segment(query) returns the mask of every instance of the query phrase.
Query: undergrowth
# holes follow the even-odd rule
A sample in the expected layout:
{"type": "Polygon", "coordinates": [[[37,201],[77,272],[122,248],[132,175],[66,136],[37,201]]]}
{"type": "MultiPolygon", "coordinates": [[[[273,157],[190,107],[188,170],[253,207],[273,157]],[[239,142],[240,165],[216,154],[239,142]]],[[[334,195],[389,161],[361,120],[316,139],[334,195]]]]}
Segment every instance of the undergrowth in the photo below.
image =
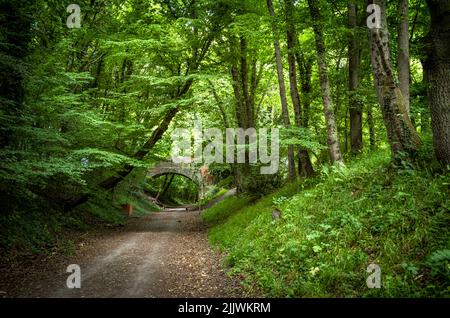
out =
{"type": "Polygon", "coordinates": [[[228,253],[227,261],[231,274],[240,275],[246,285],[272,297],[450,297],[450,259],[449,174],[415,169],[408,165],[393,168],[388,153],[380,152],[348,163],[346,168],[324,167],[317,177],[308,181],[289,184],[282,189],[251,204],[247,197],[230,197],[207,210],[202,216],[210,225],[209,237],[211,244],[228,253]],[[381,289],[369,289],[365,283],[369,275],[367,268],[372,263],[381,267],[381,289]],[[281,211],[281,219],[272,219],[272,211],[276,208],[281,211]]]}

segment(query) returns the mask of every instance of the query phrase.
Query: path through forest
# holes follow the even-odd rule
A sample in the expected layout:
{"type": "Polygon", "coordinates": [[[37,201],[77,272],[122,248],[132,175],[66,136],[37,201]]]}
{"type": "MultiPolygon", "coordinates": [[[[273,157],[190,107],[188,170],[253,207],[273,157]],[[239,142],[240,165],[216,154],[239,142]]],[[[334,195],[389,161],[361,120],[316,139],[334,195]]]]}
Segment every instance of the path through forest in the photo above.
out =
{"type": "Polygon", "coordinates": [[[238,297],[244,295],[238,282],[225,274],[222,265],[223,256],[212,250],[207,241],[206,226],[201,220],[199,211],[166,211],[154,213],[147,217],[133,218],[128,225],[117,231],[107,231],[99,235],[89,244],[80,243],[78,252],[54,266],[50,264],[31,264],[28,272],[21,271],[11,278],[10,291],[1,286],[4,297],[18,296],[27,297],[238,297]],[[67,289],[66,280],[70,274],[65,271],[69,264],[80,264],[82,281],[80,289],[67,289]]]}

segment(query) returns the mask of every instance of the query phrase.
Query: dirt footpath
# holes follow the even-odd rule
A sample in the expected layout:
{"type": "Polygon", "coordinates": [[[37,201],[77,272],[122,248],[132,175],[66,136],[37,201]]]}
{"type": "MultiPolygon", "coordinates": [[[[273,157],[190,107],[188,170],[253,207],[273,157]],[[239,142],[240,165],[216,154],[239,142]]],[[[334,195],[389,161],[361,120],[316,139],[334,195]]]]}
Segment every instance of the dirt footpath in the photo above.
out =
{"type": "Polygon", "coordinates": [[[106,231],[86,240],[86,243],[79,243],[75,255],[61,259],[47,260],[44,265],[42,261],[25,264],[1,272],[0,297],[207,297],[245,297],[242,289],[237,281],[228,277],[221,267],[223,256],[211,250],[208,244],[205,226],[202,222],[198,211],[186,212],[165,211],[156,213],[146,217],[132,219],[128,225],[119,230],[106,231]],[[68,289],[65,282],[70,274],[65,272],[69,264],[78,264],[81,269],[81,289],[68,289]]]}

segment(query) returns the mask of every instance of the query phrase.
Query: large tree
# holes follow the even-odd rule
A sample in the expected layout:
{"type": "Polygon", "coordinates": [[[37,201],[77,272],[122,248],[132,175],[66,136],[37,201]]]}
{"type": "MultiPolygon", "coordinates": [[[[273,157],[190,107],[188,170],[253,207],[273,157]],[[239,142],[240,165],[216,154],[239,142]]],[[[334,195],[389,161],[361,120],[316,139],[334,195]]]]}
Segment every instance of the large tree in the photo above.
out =
{"type": "Polygon", "coordinates": [[[427,38],[426,52],[427,56],[426,60],[424,64],[428,86],[429,105],[431,113],[433,136],[435,151],[437,159],[442,163],[446,165],[450,164],[450,0],[427,0],[427,4],[431,15],[431,26],[427,38]]]}
{"type": "Polygon", "coordinates": [[[419,137],[412,124],[405,105],[405,100],[400,89],[392,66],[390,49],[389,36],[386,14],[386,0],[367,1],[376,5],[381,9],[380,16],[376,16],[378,10],[375,10],[369,19],[375,18],[378,25],[369,28],[369,37],[374,78],[379,102],[387,132],[388,138],[393,154],[396,156],[401,153],[405,153],[411,155],[416,152],[420,143],[419,137]]]}
{"type": "MultiPolygon", "coordinates": [[[[286,127],[290,127],[291,123],[290,122],[289,111],[287,103],[286,90],[284,79],[284,75],[283,68],[282,59],[279,42],[277,35],[276,36],[277,32],[274,21],[273,24],[274,48],[275,52],[276,64],[279,88],[279,93],[281,102],[283,122],[286,127]]],[[[294,180],[296,177],[295,164],[294,153],[294,149],[292,145],[288,145],[288,165],[289,179],[294,180]]],[[[267,4],[270,15],[273,19],[275,15],[272,0],[267,0],[267,4]]]]}
{"type": "MultiPolygon", "coordinates": [[[[234,52],[230,70],[235,103],[235,117],[239,128],[247,129],[256,127],[255,118],[255,101],[256,93],[260,80],[261,72],[258,71],[258,63],[255,52],[249,53],[248,42],[244,35],[237,37],[231,34],[230,39],[230,51],[236,51],[234,52]]],[[[236,185],[238,192],[245,192],[248,190],[249,178],[251,174],[251,170],[249,162],[239,163],[233,165],[233,169],[236,185]]],[[[249,155],[246,151],[246,157],[249,155]]]]}
{"type": "MultiPolygon", "coordinates": [[[[303,127],[304,122],[303,121],[304,116],[302,116],[303,111],[302,109],[300,96],[298,86],[297,74],[296,57],[295,53],[298,48],[297,41],[297,36],[294,23],[294,12],[295,8],[293,0],[285,0],[285,12],[287,29],[286,33],[287,39],[288,54],[289,74],[290,90],[291,98],[294,110],[295,120],[296,127],[303,127]]],[[[298,165],[299,175],[303,177],[308,177],[314,175],[314,169],[312,165],[308,151],[300,146],[298,150],[299,163],[298,165]]]]}
{"type": "MultiPolygon", "coordinates": [[[[129,157],[139,161],[144,159],[161,139],[168,129],[170,124],[181,109],[182,100],[187,98],[194,83],[194,74],[198,73],[200,66],[205,59],[210,49],[214,39],[219,33],[223,27],[222,16],[223,12],[215,12],[209,16],[207,21],[203,16],[203,25],[193,24],[193,27],[185,32],[187,51],[184,58],[175,68],[173,65],[168,67],[176,73],[171,76],[180,79],[172,85],[169,92],[164,92],[164,95],[168,97],[165,102],[170,105],[153,126],[153,129],[146,141],[141,144],[129,157]],[[203,32],[207,28],[209,32],[203,32]]],[[[207,14],[200,10],[202,3],[194,1],[193,2],[177,6],[170,2],[165,3],[169,12],[167,14],[168,23],[172,23],[181,19],[189,19],[192,21],[197,21],[200,14],[207,14]]],[[[117,185],[134,171],[135,164],[126,163],[120,167],[109,176],[98,183],[98,187],[105,190],[109,190],[114,189],[117,185]]],[[[88,200],[91,195],[88,194],[77,196],[69,201],[65,204],[66,209],[72,209],[88,200]]]]}
{"type": "Polygon", "coordinates": [[[313,23],[313,28],[315,36],[317,60],[318,64],[321,89],[324,109],[324,113],[327,130],[327,141],[330,158],[332,163],[337,164],[342,164],[344,163],[341,151],[340,143],[338,137],[338,132],[330,86],[326,56],[326,50],[324,37],[322,29],[322,23],[323,23],[320,12],[318,7],[317,0],[308,0],[308,2],[310,13],[313,23]]]}
{"type": "Polygon", "coordinates": [[[349,80],[349,104],[350,126],[350,130],[351,150],[354,155],[361,151],[363,146],[362,129],[362,105],[361,101],[358,97],[357,91],[359,83],[360,51],[360,47],[359,38],[357,33],[358,29],[357,16],[357,7],[355,1],[348,1],[348,25],[350,30],[348,50],[349,80]]]}

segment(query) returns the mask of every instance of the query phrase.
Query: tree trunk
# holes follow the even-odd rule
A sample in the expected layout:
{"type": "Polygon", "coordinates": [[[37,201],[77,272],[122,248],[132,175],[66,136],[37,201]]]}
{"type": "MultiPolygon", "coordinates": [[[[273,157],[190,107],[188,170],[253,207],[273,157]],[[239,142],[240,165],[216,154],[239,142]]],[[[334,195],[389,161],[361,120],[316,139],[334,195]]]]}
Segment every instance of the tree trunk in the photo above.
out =
{"type": "MultiPolygon", "coordinates": [[[[236,51],[236,56],[240,56],[232,64],[230,70],[235,101],[235,112],[236,120],[240,128],[246,129],[251,128],[255,128],[255,102],[256,92],[260,83],[261,71],[257,72],[257,60],[254,58],[251,59],[251,63],[248,63],[248,57],[250,54],[247,48],[247,41],[244,36],[240,36],[239,42],[233,37],[230,42],[230,51],[236,51]]],[[[248,186],[251,181],[251,168],[249,162],[233,164],[233,172],[238,193],[247,192],[248,186]]],[[[249,156],[246,153],[246,158],[249,156]]]]}
{"type": "Polygon", "coordinates": [[[374,123],[372,112],[372,105],[369,105],[368,107],[367,114],[367,118],[369,129],[369,135],[370,147],[372,150],[376,149],[376,139],[374,123]]]}
{"type": "Polygon", "coordinates": [[[434,147],[437,159],[444,165],[450,165],[450,0],[427,0],[427,4],[431,15],[431,28],[426,40],[427,57],[425,63],[425,70],[427,75],[428,85],[428,95],[432,126],[434,147]]]}
{"type": "MultiPolygon", "coordinates": [[[[295,51],[297,47],[297,41],[295,29],[293,22],[293,13],[295,8],[293,0],[285,0],[285,7],[287,27],[287,35],[288,57],[289,70],[290,90],[293,107],[294,108],[295,122],[297,127],[302,127],[303,124],[301,102],[298,87],[296,64],[295,51]]],[[[314,172],[308,151],[299,146],[298,153],[298,172],[301,177],[307,177],[312,176],[314,172]]]]}
{"type": "Polygon", "coordinates": [[[349,71],[349,104],[350,126],[350,136],[351,150],[352,154],[360,153],[363,147],[362,130],[362,104],[357,95],[357,91],[359,83],[359,79],[358,74],[360,62],[360,47],[357,35],[357,11],[355,1],[349,1],[348,6],[348,25],[352,32],[349,39],[348,57],[349,71]]]}
{"type": "Polygon", "coordinates": [[[398,0],[398,14],[400,18],[400,22],[398,28],[398,57],[397,55],[398,72],[400,87],[401,92],[403,96],[407,113],[409,114],[410,110],[410,65],[409,42],[409,30],[408,7],[408,0],[398,0]]]}
{"type": "Polygon", "coordinates": [[[388,137],[392,152],[395,157],[402,152],[411,156],[416,152],[420,143],[419,137],[412,124],[405,107],[405,102],[394,76],[390,55],[389,36],[386,17],[386,0],[375,0],[374,3],[380,6],[381,10],[381,28],[373,28],[369,29],[369,34],[372,62],[375,84],[388,137]]]}
{"type": "MultiPolygon", "coordinates": [[[[170,123],[175,116],[179,110],[178,108],[173,108],[168,111],[158,127],[154,131],[149,139],[133,157],[134,159],[142,160],[150,151],[153,148],[157,141],[159,141],[167,129],[170,123]]],[[[116,175],[112,176],[101,182],[98,186],[106,190],[113,189],[121,181],[133,171],[134,166],[127,164],[118,171],[116,175]]],[[[88,201],[90,195],[86,194],[70,202],[67,202],[64,208],[66,210],[70,210],[88,201]]]]}
{"type": "Polygon", "coordinates": [[[165,176],[164,174],[164,178],[162,186],[159,188],[157,194],[155,198],[155,201],[158,201],[159,196],[160,198],[161,193],[164,188],[166,183],[167,183],[168,175],[167,173],[165,176]]]}
{"type": "Polygon", "coordinates": [[[322,30],[320,13],[315,0],[308,0],[311,17],[313,21],[313,26],[315,37],[317,56],[319,71],[320,82],[323,100],[325,121],[327,126],[327,141],[330,158],[332,163],[335,164],[343,165],[344,163],[341,152],[340,144],[338,138],[338,134],[336,121],[334,111],[333,101],[332,100],[328,75],[328,69],[326,59],[326,52],[323,34],[322,30]]]}
{"type": "MultiPolygon", "coordinates": [[[[304,53],[299,50],[296,53],[296,59],[299,69],[301,84],[301,91],[303,96],[302,101],[303,101],[302,114],[302,126],[308,129],[309,123],[309,113],[311,101],[312,81],[312,74],[313,58],[311,57],[305,58],[304,53]]],[[[305,173],[304,177],[313,176],[315,173],[314,168],[312,164],[310,156],[305,156],[305,152],[303,149],[300,153],[299,164],[300,165],[299,169],[300,173],[306,172],[305,173]]]]}
{"type": "Polygon", "coordinates": [[[175,174],[171,174],[170,177],[170,178],[167,183],[166,181],[162,192],[161,194],[163,198],[164,196],[165,198],[165,195],[169,189],[172,183],[175,176],[175,174]]]}
{"type": "Polygon", "coordinates": [[[243,100],[241,94],[240,84],[240,80],[238,72],[238,68],[236,64],[231,65],[230,75],[231,73],[233,92],[234,92],[235,104],[235,111],[236,119],[238,124],[240,128],[245,128],[247,120],[246,117],[246,112],[244,109],[244,105],[243,100]]]}
{"type": "MultiPolygon", "coordinates": [[[[290,123],[289,112],[287,103],[286,92],[281,55],[278,38],[277,39],[275,24],[273,24],[274,45],[276,61],[278,81],[279,85],[279,92],[281,101],[283,121],[286,127],[290,127],[290,123]]],[[[296,180],[295,162],[294,157],[294,149],[292,145],[288,145],[288,162],[289,180],[296,180]]],[[[274,16],[274,10],[272,0],[267,0],[267,4],[271,18],[275,17],[274,16]]]]}

